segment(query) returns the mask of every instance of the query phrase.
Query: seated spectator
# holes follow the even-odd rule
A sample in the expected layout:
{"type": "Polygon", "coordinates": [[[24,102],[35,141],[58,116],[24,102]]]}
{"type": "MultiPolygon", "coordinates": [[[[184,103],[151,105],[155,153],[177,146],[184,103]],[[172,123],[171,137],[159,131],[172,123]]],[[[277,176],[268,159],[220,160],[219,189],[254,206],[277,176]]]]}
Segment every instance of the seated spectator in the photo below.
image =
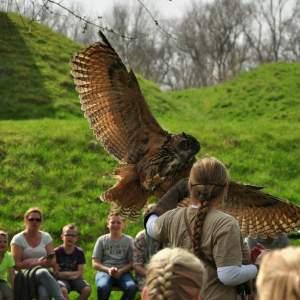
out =
{"type": "Polygon", "coordinates": [[[62,289],[64,295],[67,300],[69,291],[77,291],[80,295],[79,300],[84,300],[88,299],[91,293],[91,289],[87,282],[83,279],[83,275],[85,262],[85,257],[84,253],[82,249],[76,246],[76,243],[78,239],[78,232],[77,227],[73,224],[69,224],[63,227],[61,238],[62,238],[63,244],[55,249],[56,261],[55,274],[62,289]]]}
{"type": "Polygon", "coordinates": [[[152,256],[161,248],[161,244],[160,243],[149,236],[147,234],[144,229],[136,235],[135,241],[134,239],[133,258],[133,268],[134,268],[139,289],[142,290],[143,287],[146,274],[146,265],[149,261],[152,256]]]}
{"type": "Polygon", "coordinates": [[[12,290],[14,278],[14,270],[13,268],[15,264],[12,255],[7,251],[8,245],[8,234],[4,231],[0,230],[0,299],[3,300],[13,300],[13,292],[12,290]],[[8,284],[9,282],[10,286],[8,284]]]}
{"type": "MultiPolygon", "coordinates": [[[[41,209],[37,208],[31,208],[26,211],[24,216],[25,230],[15,235],[11,241],[11,251],[15,261],[15,267],[21,271],[20,275],[25,274],[24,278],[29,280],[24,284],[24,281],[20,281],[20,286],[15,283],[14,292],[15,290],[15,299],[25,300],[36,297],[40,300],[48,300],[52,297],[56,300],[66,300],[63,296],[60,288],[56,280],[47,269],[55,266],[55,255],[51,236],[46,232],[40,231],[41,222],[43,221],[41,209]],[[32,291],[32,286],[34,286],[34,291],[32,291]]],[[[18,278],[21,277],[17,275],[18,278]]]]}
{"type": "Polygon", "coordinates": [[[288,247],[288,248],[266,252],[262,258],[260,269],[256,282],[258,295],[260,300],[296,300],[300,299],[300,249],[295,247],[288,247]]]}
{"type": "Polygon", "coordinates": [[[206,280],[206,272],[202,263],[196,256],[185,250],[180,248],[165,248],[152,257],[147,268],[145,286],[142,295],[142,300],[184,300],[188,299],[195,300],[201,300],[201,292],[206,280]]]}
{"type": "Polygon", "coordinates": [[[99,300],[108,300],[111,292],[112,286],[118,286],[123,292],[122,300],[133,300],[137,291],[137,287],[130,273],[132,266],[132,262],[133,240],[130,236],[123,234],[124,225],[124,221],[118,213],[111,213],[108,218],[108,225],[109,233],[99,237],[95,245],[92,256],[93,269],[97,270],[96,277],[97,295],[99,300]]]}

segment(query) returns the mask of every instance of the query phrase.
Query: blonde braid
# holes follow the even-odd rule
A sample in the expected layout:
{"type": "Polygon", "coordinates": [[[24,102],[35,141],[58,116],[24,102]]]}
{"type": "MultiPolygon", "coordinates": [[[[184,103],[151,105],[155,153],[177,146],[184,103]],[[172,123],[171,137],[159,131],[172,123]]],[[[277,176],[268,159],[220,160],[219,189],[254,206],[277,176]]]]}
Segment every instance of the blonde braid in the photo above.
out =
{"type": "Polygon", "coordinates": [[[206,274],[203,265],[200,260],[186,250],[178,248],[164,248],[164,249],[155,254],[151,259],[149,264],[147,267],[146,282],[145,284],[147,288],[148,298],[151,300],[182,300],[194,298],[195,296],[199,294],[204,282],[206,274]]]}
{"type": "Polygon", "coordinates": [[[171,262],[167,264],[162,268],[158,270],[157,271],[156,276],[152,278],[152,283],[150,280],[148,284],[151,285],[151,289],[149,293],[150,298],[151,297],[156,298],[159,300],[166,300],[170,298],[173,292],[172,288],[171,279],[173,274],[172,270],[173,266],[171,262]]]}

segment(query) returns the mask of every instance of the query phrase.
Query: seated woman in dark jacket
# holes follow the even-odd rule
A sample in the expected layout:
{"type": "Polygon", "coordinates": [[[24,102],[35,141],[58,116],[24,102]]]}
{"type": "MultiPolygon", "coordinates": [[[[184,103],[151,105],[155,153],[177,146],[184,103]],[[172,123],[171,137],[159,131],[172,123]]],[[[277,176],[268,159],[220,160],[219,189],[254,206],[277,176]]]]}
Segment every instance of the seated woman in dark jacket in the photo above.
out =
{"type": "Polygon", "coordinates": [[[42,211],[38,208],[30,208],[24,215],[25,230],[15,235],[11,241],[11,251],[15,261],[16,268],[23,271],[28,275],[28,271],[34,269],[33,275],[36,292],[39,300],[47,300],[53,298],[56,300],[65,300],[61,292],[59,285],[48,269],[49,268],[54,266],[55,260],[54,250],[51,236],[46,232],[40,231],[40,228],[42,220],[42,211]]]}

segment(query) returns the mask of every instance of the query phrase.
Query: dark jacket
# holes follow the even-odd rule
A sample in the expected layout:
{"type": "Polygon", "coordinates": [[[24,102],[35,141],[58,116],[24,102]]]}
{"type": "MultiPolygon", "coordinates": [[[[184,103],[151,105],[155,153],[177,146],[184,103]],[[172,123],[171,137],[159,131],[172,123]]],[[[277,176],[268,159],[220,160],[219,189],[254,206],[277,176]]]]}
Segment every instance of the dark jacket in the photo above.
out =
{"type": "Polygon", "coordinates": [[[38,283],[36,282],[36,278],[35,274],[37,270],[42,268],[40,266],[36,266],[36,267],[30,269],[26,269],[19,271],[15,277],[14,282],[14,300],[31,300],[35,298],[37,298],[37,291],[38,283]]]}

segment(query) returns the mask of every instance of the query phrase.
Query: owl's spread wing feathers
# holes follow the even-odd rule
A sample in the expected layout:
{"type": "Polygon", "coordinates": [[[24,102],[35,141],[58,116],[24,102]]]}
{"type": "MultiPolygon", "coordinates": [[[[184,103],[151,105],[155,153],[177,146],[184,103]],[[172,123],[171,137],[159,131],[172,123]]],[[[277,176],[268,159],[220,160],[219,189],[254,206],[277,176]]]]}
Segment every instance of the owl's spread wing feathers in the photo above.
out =
{"type": "MultiPolygon", "coordinates": [[[[300,228],[300,207],[288,201],[273,196],[262,191],[262,187],[237,183],[238,182],[231,181],[230,183],[227,197],[224,202],[219,204],[219,209],[235,217],[239,222],[242,234],[245,236],[268,238],[266,237],[276,237],[276,233],[284,232],[288,233],[300,228]]],[[[191,204],[191,199],[189,198],[187,179],[179,181],[176,185],[172,187],[164,197],[168,197],[178,203],[178,206],[183,207],[187,206],[191,204]]]]}
{"type": "Polygon", "coordinates": [[[72,61],[72,72],[77,90],[80,96],[82,110],[89,121],[98,141],[105,147],[107,151],[120,161],[130,163],[135,163],[143,146],[156,136],[164,136],[167,134],[159,125],[152,115],[145,101],[133,71],[128,72],[118,55],[103,36],[103,42],[99,42],[92,45],[75,56],[72,61]]]}
{"type": "Polygon", "coordinates": [[[229,187],[227,200],[224,203],[222,209],[226,212],[236,217],[240,224],[241,230],[244,235],[254,237],[258,236],[263,237],[276,236],[276,233],[283,232],[290,232],[300,228],[300,207],[295,204],[283,199],[278,198],[264,192],[259,188],[255,186],[239,184],[235,182],[231,182],[229,187]]]}

